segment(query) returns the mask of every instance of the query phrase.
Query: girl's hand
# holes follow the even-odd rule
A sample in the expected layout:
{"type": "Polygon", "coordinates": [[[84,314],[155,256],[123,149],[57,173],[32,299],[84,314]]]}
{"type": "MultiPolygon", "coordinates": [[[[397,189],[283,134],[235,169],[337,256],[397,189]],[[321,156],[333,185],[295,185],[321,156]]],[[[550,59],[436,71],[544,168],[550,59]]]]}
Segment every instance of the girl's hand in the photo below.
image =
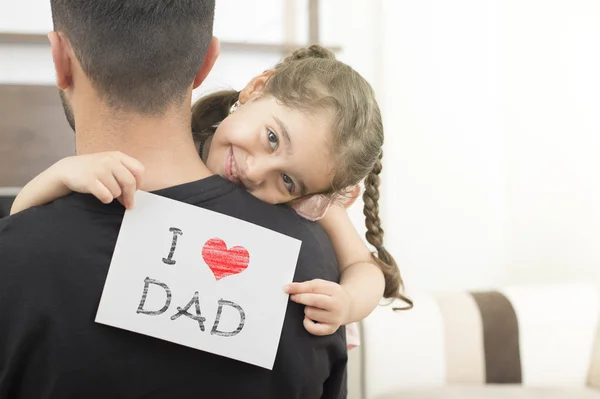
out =
{"type": "Polygon", "coordinates": [[[139,161],[120,152],[105,152],[93,154],[69,157],[56,163],[49,171],[57,177],[69,190],[81,193],[90,193],[107,205],[116,198],[127,208],[132,208],[135,191],[140,187],[144,171],[144,167],[139,161]]]}
{"type": "Polygon", "coordinates": [[[347,291],[339,284],[329,281],[319,279],[315,279],[310,281],[299,283],[291,283],[285,287],[285,292],[291,295],[290,298],[294,302],[305,305],[305,312],[304,325],[307,331],[312,334],[321,336],[333,334],[342,325],[347,324],[349,316],[351,312],[351,298],[347,291]]]}

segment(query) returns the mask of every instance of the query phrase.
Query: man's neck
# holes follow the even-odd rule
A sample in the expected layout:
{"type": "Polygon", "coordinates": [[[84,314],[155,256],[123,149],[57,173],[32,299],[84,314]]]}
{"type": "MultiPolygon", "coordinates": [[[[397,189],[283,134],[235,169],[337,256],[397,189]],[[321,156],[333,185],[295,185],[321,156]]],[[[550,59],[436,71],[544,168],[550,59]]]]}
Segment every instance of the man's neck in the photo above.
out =
{"type": "Polygon", "coordinates": [[[120,151],[140,161],[146,167],[140,190],[151,191],[191,182],[205,178],[212,174],[201,160],[194,145],[190,129],[190,123],[185,116],[181,117],[162,116],[157,118],[152,118],[141,116],[130,116],[119,118],[106,117],[98,113],[87,118],[83,117],[76,120],[77,131],[76,138],[76,149],[78,155],[110,151],[120,151]]]}

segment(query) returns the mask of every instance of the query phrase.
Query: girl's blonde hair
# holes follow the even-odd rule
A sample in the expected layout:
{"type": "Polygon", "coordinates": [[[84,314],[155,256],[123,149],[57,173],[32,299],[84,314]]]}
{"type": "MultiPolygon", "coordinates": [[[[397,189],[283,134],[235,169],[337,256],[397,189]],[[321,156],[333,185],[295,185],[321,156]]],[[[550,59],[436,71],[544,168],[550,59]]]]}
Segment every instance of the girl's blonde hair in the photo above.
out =
{"type": "MultiPolygon", "coordinates": [[[[349,66],[335,59],[334,54],[317,44],[298,50],[275,66],[263,89],[264,94],[272,95],[284,106],[307,113],[332,112],[333,150],[336,168],[330,189],[326,194],[332,194],[358,183],[364,179],[364,192],[363,197],[367,231],[366,240],[377,249],[372,257],[384,274],[385,280],[384,297],[400,299],[408,304],[403,309],[411,309],[412,301],[403,294],[404,286],[399,269],[393,257],[383,246],[384,233],[379,215],[379,175],[382,169],[382,148],[384,137],[382,118],[373,89],[363,77],[349,66]]],[[[192,108],[192,129],[196,138],[200,140],[215,131],[213,126],[226,118],[231,107],[238,99],[239,91],[221,91],[199,99],[192,108]]]]}

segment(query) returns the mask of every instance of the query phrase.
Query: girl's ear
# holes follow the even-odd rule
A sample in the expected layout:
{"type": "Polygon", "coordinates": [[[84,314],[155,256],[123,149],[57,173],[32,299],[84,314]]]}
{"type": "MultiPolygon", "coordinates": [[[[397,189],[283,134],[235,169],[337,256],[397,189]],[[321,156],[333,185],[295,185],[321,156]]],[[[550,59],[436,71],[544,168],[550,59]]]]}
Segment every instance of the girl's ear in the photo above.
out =
{"type": "Polygon", "coordinates": [[[274,70],[268,70],[259,75],[252,79],[245,87],[240,93],[239,98],[240,103],[243,104],[259,96],[262,92],[266,83],[269,78],[274,72],[274,70]]]}

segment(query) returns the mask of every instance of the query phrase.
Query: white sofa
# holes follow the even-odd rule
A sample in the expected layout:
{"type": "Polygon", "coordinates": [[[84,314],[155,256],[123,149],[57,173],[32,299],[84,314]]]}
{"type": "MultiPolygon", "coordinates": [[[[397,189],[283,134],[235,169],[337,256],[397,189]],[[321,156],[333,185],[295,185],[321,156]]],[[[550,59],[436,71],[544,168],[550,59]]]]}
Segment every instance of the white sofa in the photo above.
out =
{"type": "Polygon", "coordinates": [[[381,306],[360,324],[362,345],[350,352],[348,383],[349,387],[349,399],[472,399],[600,399],[600,374],[599,293],[595,286],[584,285],[506,287],[496,291],[482,292],[448,292],[413,296],[415,307],[409,311],[394,312],[389,306],[381,306]]]}

